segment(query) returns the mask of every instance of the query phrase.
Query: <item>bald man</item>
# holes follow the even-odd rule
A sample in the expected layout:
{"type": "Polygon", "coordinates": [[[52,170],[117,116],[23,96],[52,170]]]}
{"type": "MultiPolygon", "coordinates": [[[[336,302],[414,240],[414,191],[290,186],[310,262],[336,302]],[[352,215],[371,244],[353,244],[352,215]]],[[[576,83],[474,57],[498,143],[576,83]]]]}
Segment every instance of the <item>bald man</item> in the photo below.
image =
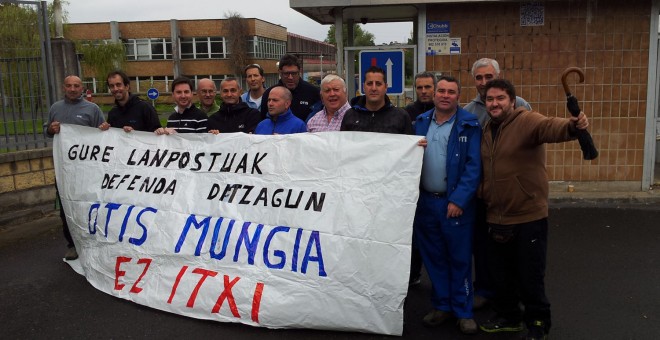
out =
{"type": "MultiPolygon", "coordinates": [[[[97,105],[91,102],[86,100],[82,97],[83,89],[81,78],[71,75],[65,78],[63,86],[65,94],[64,99],[55,103],[50,107],[48,120],[43,126],[45,134],[51,138],[60,132],[60,123],[85,126],[103,128],[105,121],[103,113],[97,105]]],[[[61,206],[60,211],[60,216],[62,221],[64,236],[68,243],[67,245],[68,249],[65,255],[65,260],[76,260],[78,256],[73,240],[70,233],[63,208],[61,206]]],[[[57,196],[60,201],[59,197],[59,193],[57,190],[57,196]]]]}
{"type": "Polygon", "coordinates": [[[260,122],[255,129],[255,134],[269,135],[274,134],[287,134],[307,132],[307,128],[305,122],[299,118],[295,116],[291,110],[292,93],[285,86],[276,86],[271,89],[267,104],[268,110],[267,118],[260,122]]]}

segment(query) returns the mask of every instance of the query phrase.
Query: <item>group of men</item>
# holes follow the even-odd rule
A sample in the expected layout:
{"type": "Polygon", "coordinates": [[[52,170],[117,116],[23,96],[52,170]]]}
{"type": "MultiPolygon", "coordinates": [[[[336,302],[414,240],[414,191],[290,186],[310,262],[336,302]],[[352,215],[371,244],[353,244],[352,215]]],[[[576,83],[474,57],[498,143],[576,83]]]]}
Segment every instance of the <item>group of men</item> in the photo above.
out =
{"type": "MultiPolygon", "coordinates": [[[[403,109],[394,106],[387,97],[386,73],[377,66],[369,68],[364,75],[364,94],[349,101],[345,82],[340,76],[330,75],[323,78],[319,89],[300,78],[301,66],[295,55],[285,55],[279,62],[280,82],[266,90],[263,69],[257,64],[247,65],[245,75],[249,90],[243,93],[237,78],[226,78],[220,82],[221,106],[215,102],[216,86],[210,79],[201,79],[197,85],[200,108],[192,105],[193,85],[190,79],[181,77],[174,80],[171,88],[176,107],[163,128],[152,106],[131,94],[128,77],[121,71],[109,73],[107,82],[116,104],[109,113],[107,123],[97,105],[82,99],[82,83],[78,77],[70,76],[64,80],[65,99],[54,104],[44,127],[49,137],[59,132],[59,123],[65,123],[99,127],[102,131],[114,127],[129,132],[133,130],[153,131],[158,135],[189,132],[279,134],[332,131],[359,131],[418,135],[422,137],[418,144],[424,149],[419,198],[414,219],[410,285],[418,284],[423,262],[433,286],[431,299],[434,309],[423,318],[424,325],[437,326],[454,319],[462,333],[475,334],[479,328],[486,332],[519,332],[526,326],[528,339],[545,339],[551,326],[550,305],[545,294],[544,281],[547,248],[548,182],[545,166],[545,143],[556,143],[575,139],[578,131],[589,127],[585,114],[572,118],[553,118],[531,111],[530,105],[516,94],[514,86],[507,80],[499,79],[500,69],[496,60],[484,58],[474,63],[472,73],[478,94],[464,109],[459,106],[461,87],[458,79],[423,71],[415,76],[416,101],[403,109]],[[473,310],[491,301],[497,317],[478,326],[473,317],[473,310]],[[474,256],[475,283],[472,278],[472,260],[474,256]]],[[[68,241],[67,259],[78,258],[62,211],[65,237],[68,241]]]]}

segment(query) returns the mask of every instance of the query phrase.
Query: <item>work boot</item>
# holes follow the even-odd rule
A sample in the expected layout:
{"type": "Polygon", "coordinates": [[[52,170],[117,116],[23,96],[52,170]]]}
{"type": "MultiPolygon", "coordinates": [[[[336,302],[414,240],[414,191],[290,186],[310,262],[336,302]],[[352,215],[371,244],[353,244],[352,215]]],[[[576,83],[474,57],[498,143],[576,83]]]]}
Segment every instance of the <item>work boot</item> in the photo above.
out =
{"type": "Polygon", "coordinates": [[[75,260],[78,258],[78,254],[75,247],[71,247],[70,249],[69,247],[64,256],[65,260],[69,261],[74,260],[75,260]]]}
{"type": "Polygon", "coordinates": [[[478,333],[479,328],[475,320],[473,319],[459,319],[458,324],[460,331],[464,334],[474,334],[478,333]]]}
{"type": "Polygon", "coordinates": [[[435,327],[440,325],[445,322],[453,316],[450,312],[438,310],[434,310],[430,312],[423,318],[423,321],[424,325],[431,327],[435,327]]]}

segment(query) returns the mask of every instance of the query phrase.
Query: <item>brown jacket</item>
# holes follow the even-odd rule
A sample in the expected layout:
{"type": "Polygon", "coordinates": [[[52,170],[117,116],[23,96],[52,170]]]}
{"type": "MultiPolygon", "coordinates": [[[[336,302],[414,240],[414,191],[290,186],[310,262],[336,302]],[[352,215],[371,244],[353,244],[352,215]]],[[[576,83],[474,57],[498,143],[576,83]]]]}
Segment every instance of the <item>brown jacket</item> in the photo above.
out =
{"type": "Polygon", "coordinates": [[[528,111],[524,108],[518,108],[500,124],[495,140],[493,141],[492,120],[485,125],[481,144],[481,152],[483,171],[483,178],[478,195],[484,200],[487,206],[487,221],[494,224],[509,225],[534,221],[548,216],[548,178],[545,165],[545,143],[557,143],[575,139],[574,133],[576,129],[571,121],[565,118],[547,117],[537,112],[528,111]]]}

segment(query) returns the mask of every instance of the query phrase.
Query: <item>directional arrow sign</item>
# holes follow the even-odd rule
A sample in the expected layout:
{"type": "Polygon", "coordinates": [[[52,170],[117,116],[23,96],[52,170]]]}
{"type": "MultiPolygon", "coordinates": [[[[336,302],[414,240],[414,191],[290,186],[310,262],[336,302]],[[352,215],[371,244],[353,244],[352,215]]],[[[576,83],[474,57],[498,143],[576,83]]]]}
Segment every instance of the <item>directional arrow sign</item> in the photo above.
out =
{"type": "Polygon", "coordinates": [[[155,88],[150,88],[147,92],[147,94],[148,98],[152,100],[156,100],[159,96],[159,91],[155,88]]]}
{"type": "Polygon", "coordinates": [[[386,81],[388,86],[387,90],[387,94],[392,95],[400,95],[404,93],[404,81],[405,77],[404,70],[404,54],[403,50],[384,50],[368,51],[361,51],[359,59],[360,69],[360,89],[363,94],[364,92],[364,82],[366,70],[373,66],[377,66],[383,69],[386,74],[386,81]]]}

